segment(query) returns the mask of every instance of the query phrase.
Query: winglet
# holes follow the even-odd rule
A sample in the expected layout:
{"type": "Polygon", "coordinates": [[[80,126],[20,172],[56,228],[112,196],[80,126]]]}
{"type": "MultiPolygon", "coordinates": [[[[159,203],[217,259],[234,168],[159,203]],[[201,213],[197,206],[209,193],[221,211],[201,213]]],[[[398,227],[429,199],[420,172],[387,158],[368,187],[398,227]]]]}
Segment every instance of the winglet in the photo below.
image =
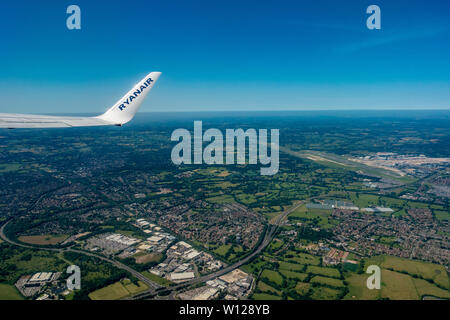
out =
{"type": "Polygon", "coordinates": [[[103,120],[112,124],[119,125],[125,124],[131,120],[134,116],[147,95],[158,79],[162,72],[152,72],[149,74],[137,84],[125,95],[119,100],[109,109],[103,114],[95,118],[103,120]]]}

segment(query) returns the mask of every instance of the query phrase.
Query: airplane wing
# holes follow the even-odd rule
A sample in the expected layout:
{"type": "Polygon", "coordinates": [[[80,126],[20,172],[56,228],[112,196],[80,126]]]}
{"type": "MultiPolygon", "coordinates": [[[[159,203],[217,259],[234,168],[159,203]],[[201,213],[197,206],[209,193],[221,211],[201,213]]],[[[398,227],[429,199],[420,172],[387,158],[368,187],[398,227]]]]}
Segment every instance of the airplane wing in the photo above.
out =
{"type": "Polygon", "coordinates": [[[100,119],[96,119],[95,117],[70,117],[48,116],[34,115],[14,114],[10,114],[0,113],[0,128],[51,128],[72,127],[89,126],[93,126],[112,125],[112,123],[107,122],[100,119]]]}
{"type": "Polygon", "coordinates": [[[130,121],[135,115],[146,96],[154,85],[161,73],[159,72],[152,72],[138,83],[125,95],[103,114],[95,117],[80,117],[58,116],[33,115],[23,114],[16,114],[0,113],[0,128],[7,128],[11,129],[20,128],[56,128],[73,127],[96,126],[115,125],[120,126],[130,121]]]}

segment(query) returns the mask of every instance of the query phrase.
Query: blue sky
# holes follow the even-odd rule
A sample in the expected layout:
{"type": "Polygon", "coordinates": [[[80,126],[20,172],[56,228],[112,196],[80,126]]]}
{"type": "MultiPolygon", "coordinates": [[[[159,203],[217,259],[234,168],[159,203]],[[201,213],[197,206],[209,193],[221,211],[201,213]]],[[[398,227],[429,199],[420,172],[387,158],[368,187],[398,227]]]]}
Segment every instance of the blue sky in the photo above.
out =
{"type": "Polygon", "coordinates": [[[360,109],[450,109],[450,1],[383,0],[335,1],[188,1],[136,1],[85,1],[73,0],[7,1],[0,2],[0,112],[49,113],[102,112],[122,96],[136,82],[150,71],[162,71],[163,75],[143,106],[143,111],[281,110],[360,109]],[[82,14],[82,30],[71,31],[66,28],[66,7],[71,4],[79,4],[82,14]],[[381,30],[367,30],[365,8],[376,3],[381,9],[381,30]]]}

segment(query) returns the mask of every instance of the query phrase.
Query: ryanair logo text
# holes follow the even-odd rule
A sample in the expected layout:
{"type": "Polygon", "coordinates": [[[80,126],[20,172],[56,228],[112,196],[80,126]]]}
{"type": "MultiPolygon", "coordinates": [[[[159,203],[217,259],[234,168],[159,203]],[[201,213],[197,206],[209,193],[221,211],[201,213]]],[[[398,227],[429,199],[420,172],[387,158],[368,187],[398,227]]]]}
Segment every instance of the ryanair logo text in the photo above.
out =
{"type": "Polygon", "coordinates": [[[135,99],[147,88],[151,85],[154,80],[152,78],[148,78],[147,80],[143,82],[140,86],[140,88],[136,88],[130,96],[121,104],[118,107],[121,111],[127,108],[128,105],[135,99]]]}

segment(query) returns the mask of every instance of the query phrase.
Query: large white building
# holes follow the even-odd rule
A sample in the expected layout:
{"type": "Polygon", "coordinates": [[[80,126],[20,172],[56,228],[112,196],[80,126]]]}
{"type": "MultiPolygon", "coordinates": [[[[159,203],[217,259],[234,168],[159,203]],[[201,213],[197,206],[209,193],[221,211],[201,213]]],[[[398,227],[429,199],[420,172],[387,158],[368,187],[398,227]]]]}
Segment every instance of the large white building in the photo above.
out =
{"type": "Polygon", "coordinates": [[[41,283],[46,282],[51,280],[53,273],[49,272],[38,272],[31,277],[28,282],[31,283],[41,283]]]}
{"type": "Polygon", "coordinates": [[[171,273],[170,277],[172,281],[186,281],[195,278],[195,276],[194,272],[184,272],[180,273],[171,273]]]}

